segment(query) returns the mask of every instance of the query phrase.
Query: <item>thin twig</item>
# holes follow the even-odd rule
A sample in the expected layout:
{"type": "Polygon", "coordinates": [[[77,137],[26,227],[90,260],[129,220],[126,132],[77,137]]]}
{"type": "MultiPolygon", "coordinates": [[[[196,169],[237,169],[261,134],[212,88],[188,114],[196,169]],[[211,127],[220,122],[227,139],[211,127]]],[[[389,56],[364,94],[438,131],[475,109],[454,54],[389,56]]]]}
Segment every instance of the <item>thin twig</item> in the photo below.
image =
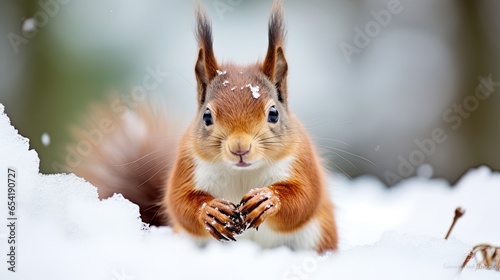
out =
{"type": "Polygon", "coordinates": [[[447,240],[454,226],[458,219],[464,215],[466,211],[459,207],[457,207],[455,211],[455,215],[453,219],[453,221],[445,237],[445,240],[447,240]]]}

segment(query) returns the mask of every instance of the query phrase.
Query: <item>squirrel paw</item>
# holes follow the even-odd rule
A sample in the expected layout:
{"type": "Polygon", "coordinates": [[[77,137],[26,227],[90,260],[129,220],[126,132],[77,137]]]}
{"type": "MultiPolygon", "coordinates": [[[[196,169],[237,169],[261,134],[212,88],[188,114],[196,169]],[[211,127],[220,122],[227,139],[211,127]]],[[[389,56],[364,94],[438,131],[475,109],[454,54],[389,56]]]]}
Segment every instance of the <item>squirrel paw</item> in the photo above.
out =
{"type": "Polygon", "coordinates": [[[202,205],[201,214],[201,219],[205,227],[206,231],[218,240],[225,241],[236,241],[235,236],[243,233],[244,229],[242,223],[243,221],[239,212],[235,205],[228,201],[221,199],[214,199],[207,202],[202,205]]]}
{"type": "Polygon", "coordinates": [[[253,227],[258,230],[259,225],[268,217],[276,214],[280,207],[280,200],[273,190],[267,188],[251,189],[242,199],[240,203],[238,208],[241,213],[245,218],[243,223],[246,229],[253,227]]]}

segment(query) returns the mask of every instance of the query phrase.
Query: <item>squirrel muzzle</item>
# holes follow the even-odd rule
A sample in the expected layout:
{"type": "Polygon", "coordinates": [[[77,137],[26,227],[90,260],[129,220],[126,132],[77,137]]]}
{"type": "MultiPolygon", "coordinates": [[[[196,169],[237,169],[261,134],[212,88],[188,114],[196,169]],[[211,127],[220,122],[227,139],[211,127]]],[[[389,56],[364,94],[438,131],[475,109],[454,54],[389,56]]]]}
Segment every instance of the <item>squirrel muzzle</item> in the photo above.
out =
{"type": "Polygon", "coordinates": [[[225,145],[225,156],[228,161],[238,167],[247,167],[256,161],[255,154],[252,143],[254,138],[250,135],[245,133],[239,133],[232,135],[228,136],[225,145]]]}

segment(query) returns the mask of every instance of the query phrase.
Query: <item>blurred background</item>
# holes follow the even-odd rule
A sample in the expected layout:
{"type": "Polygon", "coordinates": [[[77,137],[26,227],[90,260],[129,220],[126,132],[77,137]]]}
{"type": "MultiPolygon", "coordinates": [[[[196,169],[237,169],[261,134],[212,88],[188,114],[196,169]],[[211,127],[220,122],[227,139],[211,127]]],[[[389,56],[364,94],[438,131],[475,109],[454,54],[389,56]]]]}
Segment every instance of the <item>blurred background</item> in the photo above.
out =
{"type": "MultiPolygon", "coordinates": [[[[285,11],[288,31],[286,53],[289,65],[290,108],[304,121],[325,160],[325,165],[333,172],[339,172],[352,178],[365,174],[374,174],[389,186],[410,176],[439,177],[454,183],[468,168],[485,165],[494,170],[500,170],[500,76],[500,2],[493,0],[455,0],[413,1],[409,0],[333,1],[312,1],[286,0],[285,11]]],[[[193,1],[51,0],[0,0],[0,100],[13,124],[39,154],[43,173],[61,172],[70,139],[70,126],[77,124],[91,103],[111,104],[110,93],[120,93],[125,97],[120,101],[133,107],[135,102],[144,102],[143,97],[161,99],[167,109],[187,123],[195,113],[195,91],[194,64],[197,51],[194,33],[193,1]],[[144,78],[148,76],[154,78],[145,90],[144,78]],[[140,99],[129,99],[135,93],[140,99]]],[[[215,54],[219,61],[235,61],[243,64],[264,58],[267,45],[267,23],[272,1],[240,0],[211,0],[203,1],[213,22],[215,54]]]]}

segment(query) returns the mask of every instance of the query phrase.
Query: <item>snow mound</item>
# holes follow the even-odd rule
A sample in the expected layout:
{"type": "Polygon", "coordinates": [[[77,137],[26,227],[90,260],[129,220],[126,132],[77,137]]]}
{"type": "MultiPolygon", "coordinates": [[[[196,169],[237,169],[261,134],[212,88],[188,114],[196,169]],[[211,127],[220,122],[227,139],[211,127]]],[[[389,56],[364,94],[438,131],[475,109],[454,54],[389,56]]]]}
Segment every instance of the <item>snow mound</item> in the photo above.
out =
{"type": "Polygon", "coordinates": [[[480,243],[500,244],[500,224],[498,220],[498,199],[500,195],[500,176],[485,167],[469,171],[453,190],[445,181],[420,178],[408,179],[389,191],[375,178],[366,177],[351,181],[340,177],[331,179],[331,195],[335,203],[341,242],[340,251],[322,256],[310,251],[292,251],[286,248],[263,249],[250,241],[240,241],[233,243],[220,243],[215,241],[202,248],[185,236],[176,234],[168,227],[147,227],[140,220],[138,207],[118,194],[106,200],[99,201],[96,188],[84,180],[72,174],[43,175],[39,173],[39,159],[37,153],[29,148],[29,140],[20,136],[4,113],[4,107],[0,104],[0,199],[0,253],[5,257],[0,266],[0,279],[253,279],[494,279],[498,279],[500,273],[489,270],[465,269],[461,274],[458,268],[473,245],[480,243]],[[16,172],[16,229],[14,233],[7,227],[11,221],[7,206],[8,167],[16,172]],[[457,206],[465,207],[467,213],[458,223],[448,241],[443,239],[457,206]],[[15,262],[9,264],[10,242],[14,238],[16,242],[15,262]],[[8,270],[14,264],[16,273],[8,270]]]}

